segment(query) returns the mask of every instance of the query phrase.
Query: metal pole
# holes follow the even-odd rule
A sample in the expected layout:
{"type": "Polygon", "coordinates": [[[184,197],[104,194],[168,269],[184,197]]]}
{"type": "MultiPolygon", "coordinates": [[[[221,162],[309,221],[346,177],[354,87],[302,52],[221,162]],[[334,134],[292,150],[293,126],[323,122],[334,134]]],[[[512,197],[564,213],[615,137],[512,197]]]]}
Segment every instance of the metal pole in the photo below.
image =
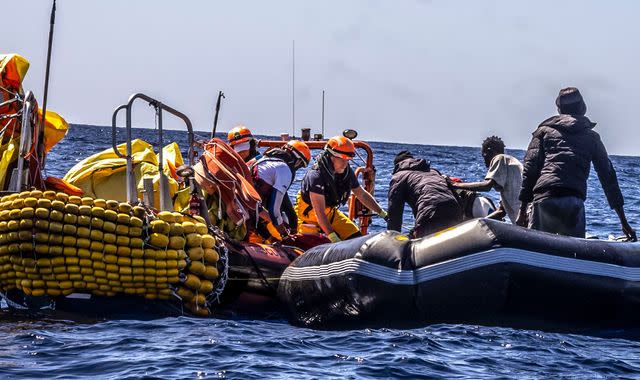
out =
{"type": "MultiPolygon", "coordinates": [[[[46,64],[45,79],[43,99],[42,118],[40,127],[40,131],[44,131],[46,115],[48,95],[48,88],[50,71],[51,57],[52,44],[53,40],[53,35],[55,20],[56,4],[56,0],[53,0],[53,2],[50,19],[50,25],[48,43],[47,60],[46,64]]],[[[38,131],[34,131],[36,135],[36,139],[40,137],[40,133],[38,131]]],[[[42,152],[38,151],[38,154],[44,154],[44,148],[42,148],[42,152]]],[[[42,142],[38,141],[39,146],[44,144],[42,142]]],[[[42,158],[43,167],[44,165],[44,159],[42,158]]]]}
{"type": "Polygon", "coordinates": [[[219,90],[219,92],[216,104],[214,120],[213,127],[211,135],[212,140],[215,136],[216,131],[217,127],[219,113],[221,105],[221,99],[225,97],[223,92],[219,90]]]}
{"type": "Polygon", "coordinates": [[[127,197],[127,202],[132,204],[138,200],[137,192],[133,170],[132,161],[132,120],[131,122],[132,114],[132,100],[130,100],[126,108],[126,175],[127,197]]]}
{"type": "Polygon", "coordinates": [[[322,94],[322,121],[321,132],[324,139],[324,131],[325,113],[325,92],[323,89],[322,94]]]}
{"type": "Polygon", "coordinates": [[[17,171],[17,176],[14,191],[20,192],[32,185],[29,183],[25,183],[25,166],[26,160],[25,158],[31,149],[32,136],[33,130],[30,124],[32,111],[35,104],[35,100],[31,91],[27,91],[24,99],[22,111],[22,118],[20,138],[20,144],[18,148],[17,171]]]}
{"type": "Polygon", "coordinates": [[[292,43],[292,133],[291,138],[294,138],[295,134],[295,40],[293,40],[292,43]]]}
{"type": "Polygon", "coordinates": [[[169,192],[169,186],[168,179],[164,173],[163,134],[162,112],[163,106],[159,101],[155,106],[156,106],[157,123],[159,135],[159,162],[158,166],[159,174],[159,190],[160,210],[163,211],[172,210],[173,206],[171,203],[171,198],[169,192]]]}

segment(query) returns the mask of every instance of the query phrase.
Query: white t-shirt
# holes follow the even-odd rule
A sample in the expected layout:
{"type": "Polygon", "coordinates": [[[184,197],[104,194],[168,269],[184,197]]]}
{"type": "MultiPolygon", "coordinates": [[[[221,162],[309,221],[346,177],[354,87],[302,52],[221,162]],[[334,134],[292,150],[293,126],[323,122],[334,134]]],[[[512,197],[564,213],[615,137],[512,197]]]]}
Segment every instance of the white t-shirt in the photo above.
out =
{"type": "Polygon", "coordinates": [[[281,207],[283,200],[292,181],[292,174],[287,164],[280,160],[265,159],[257,162],[258,177],[265,182],[270,185],[276,190],[274,202],[263,199],[264,202],[267,202],[267,207],[274,222],[278,225],[282,224],[283,220],[281,211],[281,207]]]}
{"type": "Polygon", "coordinates": [[[258,162],[257,166],[258,172],[258,177],[270,185],[276,190],[286,195],[286,193],[291,183],[292,177],[291,171],[286,163],[280,160],[266,159],[258,162]]]}
{"type": "Polygon", "coordinates": [[[503,154],[499,154],[493,158],[489,166],[485,179],[491,179],[495,182],[496,188],[500,193],[503,206],[512,223],[515,223],[520,207],[519,195],[522,184],[522,178],[523,166],[517,159],[509,155],[503,154]]]}

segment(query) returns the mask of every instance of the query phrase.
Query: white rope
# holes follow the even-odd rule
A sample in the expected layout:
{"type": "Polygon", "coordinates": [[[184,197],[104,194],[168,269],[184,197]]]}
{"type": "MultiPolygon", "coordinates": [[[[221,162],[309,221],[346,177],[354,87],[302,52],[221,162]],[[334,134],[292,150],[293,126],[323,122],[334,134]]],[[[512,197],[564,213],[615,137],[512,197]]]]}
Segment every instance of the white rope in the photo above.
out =
{"type": "Polygon", "coordinates": [[[0,292],[0,298],[4,299],[8,306],[15,308],[15,309],[24,310],[28,309],[26,306],[19,304],[9,299],[4,293],[0,292]]]}

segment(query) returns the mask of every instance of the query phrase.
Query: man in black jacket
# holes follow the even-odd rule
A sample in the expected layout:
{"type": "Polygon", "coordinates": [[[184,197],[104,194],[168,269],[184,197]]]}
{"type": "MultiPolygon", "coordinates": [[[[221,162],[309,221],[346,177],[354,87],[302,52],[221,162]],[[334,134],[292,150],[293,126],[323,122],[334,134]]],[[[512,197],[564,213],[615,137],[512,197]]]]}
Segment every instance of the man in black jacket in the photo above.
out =
{"type": "Polygon", "coordinates": [[[395,157],[393,175],[389,186],[388,217],[387,229],[401,231],[405,201],[410,205],[415,219],[414,237],[419,238],[455,225],[462,221],[462,212],[456,198],[450,189],[445,179],[438,171],[430,168],[430,163],[422,159],[415,159],[409,151],[402,151],[395,157]]]}
{"type": "Polygon", "coordinates": [[[534,133],[525,156],[524,163],[522,187],[519,197],[521,205],[516,223],[522,226],[548,232],[577,237],[585,237],[585,217],[584,202],[587,192],[587,181],[592,161],[610,206],[618,214],[624,234],[631,240],[636,240],[636,234],[627,221],[623,207],[624,201],[617,180],[616,173],[598,133],[592,130],[597,125],[586,118],[586,105],[578,89],[570,87],[561,90],[556,102],[560,114],[543,121],[534,133]],[[531,203],[530,215],[527,215],[527,207],[531,203]]]}

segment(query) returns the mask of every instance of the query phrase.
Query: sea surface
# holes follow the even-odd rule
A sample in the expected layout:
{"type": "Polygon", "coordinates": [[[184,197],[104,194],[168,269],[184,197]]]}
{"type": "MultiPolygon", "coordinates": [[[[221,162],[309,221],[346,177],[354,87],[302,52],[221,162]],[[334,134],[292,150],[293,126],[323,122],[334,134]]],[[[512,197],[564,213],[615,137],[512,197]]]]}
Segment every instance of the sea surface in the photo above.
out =
{"type": "MultiPolygon", "coordinates": [[[[386,329],[366,329],[343,331],[320,331],[290,326],[284,318],[273,320],[172,318],[149,321],[122,321],[84,322],[16,319],[0,309],[0,378],[109,378],[113,379],[136,378],[229,378],[248,379],[281,378],[569,378],[587,379],[608,378],[640,378],[640,331],[595,331],[584,334],[566,334],[470,325],[434,325],[412,330],[386,329]]],[[[400,144],[372,142],[377,172],[376,197],[385,206],[394,153],[406,149],[431,161],[431,165],[445,174],[460,177],[467,181],[481,180],[486,170],[478,148],[400,144]]],[[[82,158],[111,146],[111,128],[74,125],[65,139],[49,153],[46,169],[48,175],[61,176],[82,158]]],[[[605,239],[622,235],[615,213],[609,209],[597,178],[592,172],[587,203],[588,233],[605,239]]],[[[613,160],[625,199],[625,206],[631,225],[640,229],[640,158],[613,156],[613,160]]],[[[186,153],[186,133],[165,130],[164,141],[178,141],[186,153]]],[[[155,130],[135,130],[135,136],[155,144],[157,140],[155,130]]],[[[385,228],[381,220],[374,220],[371,230],[375,232],[385,228]]],[[[405,210],[405,225],[410,228],[412,220],[409,210],[405,210]]],[[[523,151],[507,152],[522,160],[523,151]]],[[[118,141],[123,142],[123,132],[119,131],[118,141]]],[[[298,190],[297,181],[290,194],[298,190]]],[[[489,193],[496,201],[498,194],[489,193]]],[[[201,132],[203,140],[209,134],[201,132]]]]}

